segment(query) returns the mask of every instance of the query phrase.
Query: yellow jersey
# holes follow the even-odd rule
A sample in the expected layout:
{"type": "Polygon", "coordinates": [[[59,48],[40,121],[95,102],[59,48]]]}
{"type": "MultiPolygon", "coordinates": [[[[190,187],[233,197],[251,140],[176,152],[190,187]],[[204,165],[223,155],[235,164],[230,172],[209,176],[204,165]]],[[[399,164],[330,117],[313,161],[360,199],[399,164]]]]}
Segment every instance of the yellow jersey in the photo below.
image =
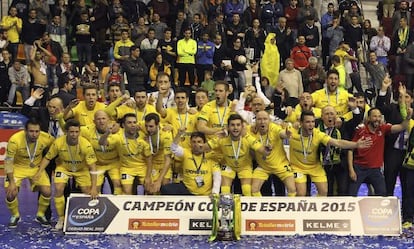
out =
{"type": "Polygon", "coordinates": [[[81,171],[88,169],[88,165],[96,164],[97,160],[95,152],[92,146],[86,138],[79,136],[78,143],[77,145],[69,146],[67,143],[67,134],[56,139],[50,148],[45,157],[46,159],[51,160],[57,156],[56,165],[65,168],[66,170],[74,172],[81,171]]]}
{"type": "Polygon", "coordinates": [[[121,167],[129,168],[133,168],[146,171],[147,166],[146,163],[146,158],[151,156],[150,148],[148,143],[139,137],[135,139],[127,138],[123,130],[122,130],[116,134],[109,135],[108,140],[108,146],[114,145],[117,149],[121,164],[121,167]]]}
{"type": "Polygon", "coordinates": [[[220,139],[214,139],[207,142],[210,148],[214,150],[218,150],[223,156],[224,162],[225,165],[230,167],[236,171],[245,168],[252,168],[252,157],[249,150],[257,151],[262,145],[259,140],[248,134],[242,137],[241,137],[239,141],[233,141],[230,136],[225,137],[220,139]]]}
{"type": "MultiPolygon", "coordinates": [[[[288,122],[293,123],[298,122],[300,121],[300,117],[302,112],[302,107],[298,104],[293,111],[289,116],[285,118],[285,121],[288,122]]],[[[320,119],[322,115],[322,110],[319,108],[313,107],[311,111],[314,113],[316,119],[320,119]]]]}
{"type": "Polygon", "coordinates": [[[318,148],[321,142],[325,147],[331,138],[329,135],[323,132],[316,128],[314,128],[311,136],[305,137],[300,135],[300,130],[291,129],[292,135],[289,141],[290,146],[289,150],[290,154],[290,161],[292,166],[304,169],[312,168],[316,166],[321,166],[320,157],[318,148]]]}
{"type": "MultiPolygon", "coordinates": [[[[207,126],[211,128],[222,128],[227,127],[227,123],[229,116],[234,112],[231,112],[231,100],[230,102],[229,100],[227,105],[223,107],[220,107],[216,105],[216,100],[213,100],[204,105],[199,114],[198,119],[200,120],[204,120],[207,122],[207,126]]],[[[208,136],[209,138],[213,138],[215,136],[208,136]]]]}
{"type": "Polygon", "coordinates": [[[182,161],[183,173],[183,182],[189,191],[195,195],[210,195],[212,190],[213,184],[213,172],[220,172],[220,167],[218,163],[214,161],[204,154],[200,155],[193,155],[190,149],[183,148],[183,156],[178,158],[178,159],[182,161]]]}
{"type": "Polygon", "coordinates": [[[80,102],[76,107],[72,109],[73,114],[75,119],[79,121],[82,127],[83,126],[88,125],[93,123],[94,119],[95,112],[99,110],[104,110],[106,106],[104,105],[106,104],[97,101],[93,110],[89,110],[87,109],[85,101],[80,101],[80,102]]]}
{"type": "Polygon", "coordinates": [[[14,167],[23,168],[38,167],[42,159],[44,150],[49,147],[53,143],[54,139],[52,136],[42,131],[41,131],[36,143],[27,144],[26,135],[25,131],[23,130],[12,135],[9,140],[7,146],[6,154],[6,158],[14,158],[14,167]]]}
{"type": "Polygon", "coordinates": [[[166,109],[167,114],[163,121],[171,125],[173,129],[172,132],[172,136],[175,137],[175,136],[178,132],[178,130],[182,127],[186,127],[186,131],[184,135],[183,134],[182,139],[179,144],[185,148],[190,148],[190,137],[192,132],[196,131],[196,124],[198,116],[197,114],[191,114],[187,112],[184,114],[179,114],[178,111],[176,107],[173,108],[170,108],[166,109]]]}
{"type": "Polygon", "coordinates": [[[333,106],[336,111],[338,116],[342,117],[343,116],[348,112],[348,101],[350,97],[354,96],[346,91],[347,90],[341,89],[337,89],[336,93],[328,93],[328,89],[324,88],[316,91],[311,94],[313,99],[314,106],[317,108],[321,109],[328,105],[333,106]]]}
{"type": "Polygon", "coordinates": [[[284,147],[282,138],[280,138],[280,132],[285,131],[281,126],[274,123],[270,123],[268,131],[266,135],[262,135],[258,132],[257,134],[252,133],[251,135],[257,139],[264,146],[271,146],[272,149],[269,155],[265,156],[255,151],[255,158],[260,167],[267,170],[271,170],[275,168],[282,167],[289,164],[284,147]]]}
{"type": "Polygon", "coordinates": [[[122,105],[116,108],[116,118],[118,119],[122,119],[126,113],[133,113],[136,115],[137,119],[137,121],[143,121],[146,115],[150,113],[157,113],[157,112],[154,106],[149,104],[146,104],[144,108],[141,110],[140,110],[137,108],[132,108],[126,105],[122,105]]]}
{"type": "Polygon", "coordinates": [[[119,161],[119,158],[117,149],[115,145],[116,144],[109,144],[105,146],[99,144],[99,141],[100,137],[104,134],[100,134],[97,130],[95,124],[85,126],[81,127],[81,136],[87,139],[91,144],[95,152],[97,159],[97,165],[107,165],[119,161]]]}

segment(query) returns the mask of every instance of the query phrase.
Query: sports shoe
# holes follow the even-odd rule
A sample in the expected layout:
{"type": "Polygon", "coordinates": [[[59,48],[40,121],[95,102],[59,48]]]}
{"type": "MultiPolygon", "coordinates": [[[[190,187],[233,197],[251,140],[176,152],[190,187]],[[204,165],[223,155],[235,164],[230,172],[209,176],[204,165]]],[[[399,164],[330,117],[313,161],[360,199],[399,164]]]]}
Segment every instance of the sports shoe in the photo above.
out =
{"type": "Polygon", "coordinates": [[[10,220],[8,224],[8,227],[11,228],[16,228],[19,221],[20,221],[20,217],[16,216],[11,216],[10,220]]]}
{"type": "Polygon", "coordinates": [[[50,226],[50,222],[47,220],[45,216],[36,216],[35,221],[42,225],[44,227],[48,227],[50,226]]]}
{"type": "Polygon", "coordinates": [[[412,222],[408,221],[404,221],[406,222],[403,222],[402,227],[404,229],[410,229],[412,226],[413,225],[412,222]]]}
{"type": "Polygon", "coordinates": [[[55,226],[55,230],[63,230],[64,224],[64,220],[63,218],[59,218],[59,219],[55,226]]]}

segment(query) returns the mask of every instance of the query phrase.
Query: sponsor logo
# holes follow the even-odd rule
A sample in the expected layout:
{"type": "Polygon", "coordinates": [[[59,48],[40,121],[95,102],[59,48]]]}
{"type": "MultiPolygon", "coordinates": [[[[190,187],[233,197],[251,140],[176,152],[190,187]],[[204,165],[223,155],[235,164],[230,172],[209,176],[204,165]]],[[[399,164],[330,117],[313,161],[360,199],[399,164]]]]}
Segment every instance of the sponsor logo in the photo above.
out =
{"type": "Polygon", "coordinates": [[[328,232],[335,231],[350,231],[351,229],[351,221],[349,220],[303,220],[303,231],[324,231],[328,232]]]}
{"type": "Polygon", "coordinates": [[[212,228],[212,220],[210,219],[190,219],[189,222],[189,230],[203,230],[210,231],[212,228]]]}
{"type": "Polygon", "coordinates": [[[295,231],[296,226],[295,225],[295,220],[280,220],[282,219],[274,220],[260,220],[256,219],[252,220],[246,219],[245,223],[246,231],[253,231],[251,232],[258,231],[295,231]]]}
{"type": "Polygon", "coordinates": [[[179,219],[129,219],[128,226],[128,230],[163,230],[178,231],[179,229],[179,219]]]}
{"type": "Polygon", "coordinates": [[[400,234],[401,230],[400,212],[399,201],[395,198],[368,198],[359,201],[360,210],[361,216],[363,223],[364,233],[369,234],[376,234],[380,235],[389,234],[400,234]]]}
{"type": "Polygon", "coordinates": [[[105,197],[101,197],[95,200],[92,200],[88,197],[75,197],[69,199],[69,205],[67,219],[67,226],[65,231],[70,232],[101,232],[105,231],[108,226],[119,211],[119,210],[110,200],[105,197]]]}

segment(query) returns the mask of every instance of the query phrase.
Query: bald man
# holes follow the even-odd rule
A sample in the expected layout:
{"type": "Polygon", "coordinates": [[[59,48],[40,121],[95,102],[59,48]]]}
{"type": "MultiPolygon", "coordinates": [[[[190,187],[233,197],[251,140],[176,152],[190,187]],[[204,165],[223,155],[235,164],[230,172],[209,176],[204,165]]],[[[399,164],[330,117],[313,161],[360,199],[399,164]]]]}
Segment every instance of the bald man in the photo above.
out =
{"type": "Polygon", "coordinates": [[[122,193],[120,178],[119,158],[117,150],[114,143],[105,146],[98,144],[102,136],[106,134],[113,133],[117,133],[117,129],[115,129],[114,125],[109,116],[106,112],[102,110],[97,110],[94,115],[94,123],[92,124],[81,127],[81,135],[88,140],[91,144],[95,152],[97,159],[96,165],[97,173],[97,190],[99,193],[104,182],[105,173],[109,176],[110,183],[113,187],[113,194],[117,195],[122,193]]]}
{"type": "Polygon", "coordinates": [[[252,135],[262,143],[266,147],[271,149],[270,155],[264,156],[255,152],[255,159],[259,165],[254,170],[252,180],[252,196],[261,196],[260,190],[264,182],[268,179],[270,175],[276,175],[285,185],[287,190],[288,196],[296,196],[296,190],[293,171],[291,169],[283,145],[283,139],[288,138],[289,134],[289,131],[276,124],[270,122],[270,118],[268,113],[264,111],[259,111],[256,115],[256,122],[255,127],[251,129],[252,135]]]}

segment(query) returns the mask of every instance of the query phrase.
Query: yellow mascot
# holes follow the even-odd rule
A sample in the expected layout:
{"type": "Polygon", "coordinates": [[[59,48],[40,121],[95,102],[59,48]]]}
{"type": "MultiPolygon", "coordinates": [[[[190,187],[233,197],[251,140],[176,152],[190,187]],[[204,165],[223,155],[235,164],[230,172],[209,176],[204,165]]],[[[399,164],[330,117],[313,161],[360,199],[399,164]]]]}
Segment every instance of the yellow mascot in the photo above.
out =
{"type": "Polygon", "coordinates": [[[265,43],[265,48],[260,64],[261,73],[261,77],[267,77],[269,80],[269,84],[274,87],[276,87],[276,86],[278,79],[280,67],[280,56],[277,45],[276,44],[276,34],[274,33],[269,33],[266,38],[265,43]]]}

